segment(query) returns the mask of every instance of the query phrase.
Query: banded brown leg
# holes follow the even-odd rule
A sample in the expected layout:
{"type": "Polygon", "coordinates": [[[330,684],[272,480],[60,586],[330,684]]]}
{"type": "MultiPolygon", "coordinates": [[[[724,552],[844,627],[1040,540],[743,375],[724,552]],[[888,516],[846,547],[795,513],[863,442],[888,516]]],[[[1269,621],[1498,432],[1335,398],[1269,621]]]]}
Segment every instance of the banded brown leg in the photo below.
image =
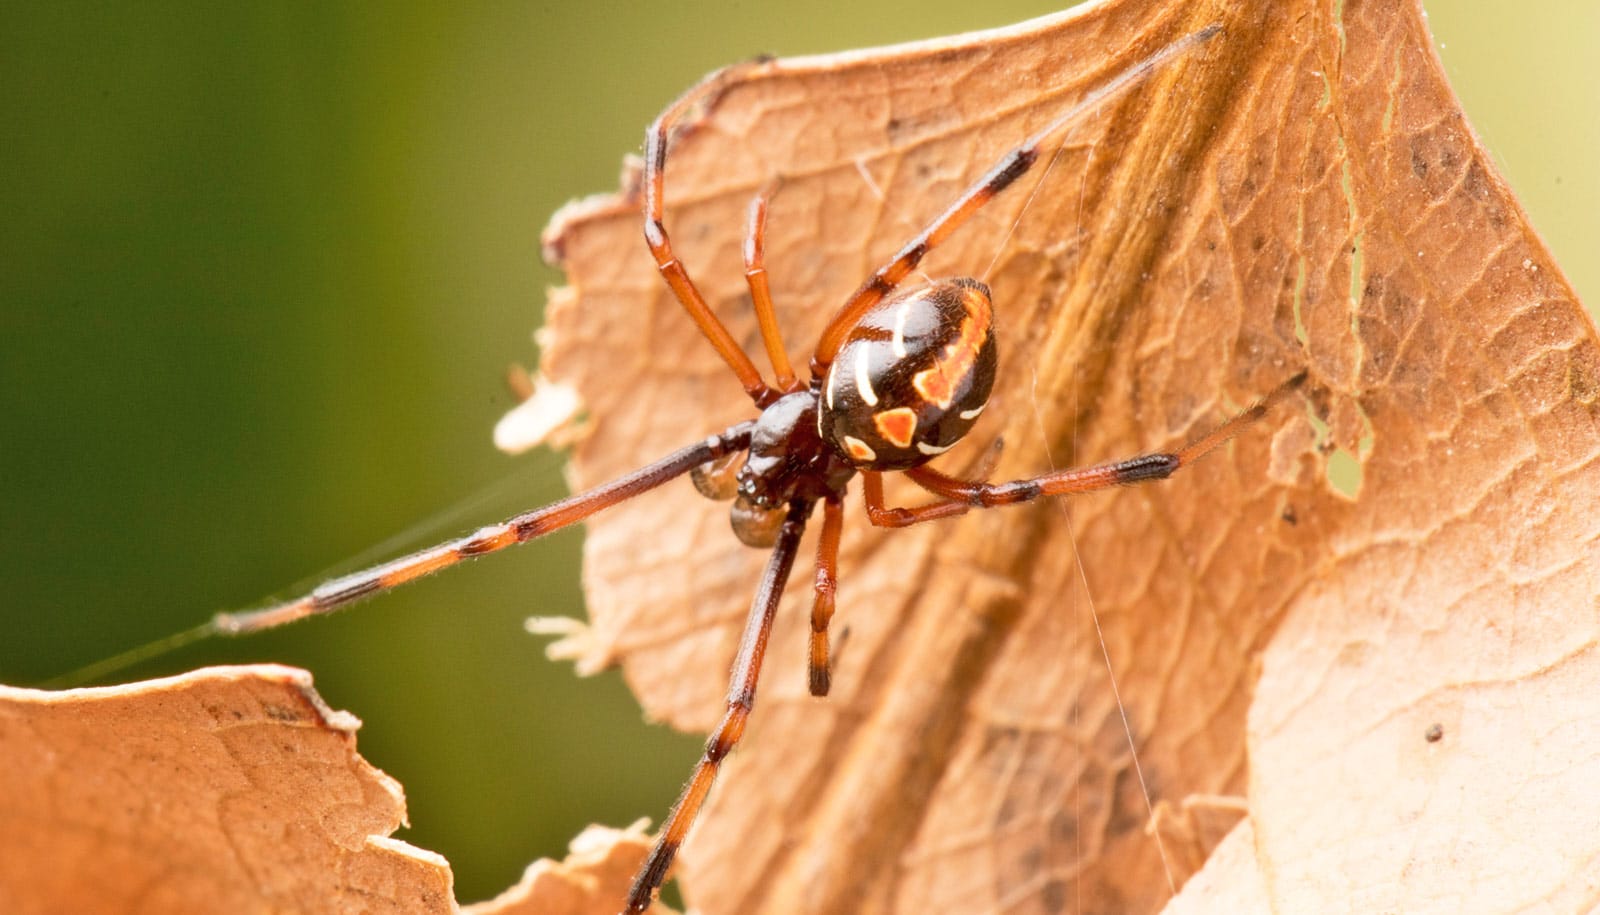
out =
{"type": "Polygon", "coordinates": [[[632,473],[595,488],[483,528],[474,533],[323,584],[302,598],[260,610],[217,614],[210,628],[223,635],[239,635],[274,627],[315,615],[320,615],[474,557],[490,553],[554,532],[678,477],[699,466],[747,447],[755,423],[747,421],[679,450],[632,473]]]}
{"type": "Polygon", "coordinates": [[[753,706],[762,663],[778,604],[791,571],[812,502],[797,499],[790,505],[751,605],[746,624],[731,671],[726,711],[720,724],[708,739],[704,753],[659,833],[657,841],[636,876],[628,897],[626,913],[643,913],[649,908],[658,889],[664,883],[676,854],[710,790],[724,760],[741,739],[753,706]]]}
{"type": "Polygon", "coordinates": [[[770,184],[752,200],[749,210],[748,225],[743,251],[745,273],[766,351],[775,371],[776,387],[782,392],[791,393],[803,387],[795,376],[787,355],[771,297],[765,262],[765,230],[768,204],[772,191],[770,184]]]}
{"type": "Polygon", "coordinates": [[[758,369],[707,304],[682,263],[676,256],[664,224],[664,176],[670,133],[676,123],[695,103],[719,90],[739,69],[735,68],[719,72],[691,89],[665,110],[648,129],[646,140],[643,213],[645,239],[663,279],[699,329],[734,373],[747,394],[758,407],[765,407],[781,395],[763,381],[758,369]]]}
{"type": "Polygon", "coordinates": [[[827,696],[831,686],[831,667],[828,628],[835,609],[838,552],[843,520],[843,504],[839,497],[831,497],[823,501],[823,521],[817,552],[808,667],[808,682],[810,694],[818,697],[827,696]]]}
{"type": "Polygon", "coordinates": [[[907,508],[885,506],[880,473],[862,474],[869,521],[879,527],[901,527],[962,514],[971,509],[1023,503],[1042,497],[1078,494],[1165,478],[1205,456],[1251,424],[1262,419],[1273,406],[1299,387],[1306,377],[1304,371],[1290,378],[1262,400],[1176,452],[1154,453],[1083,468],[1072,468],[1032,478],[996,484],[956,479],[926,466],[904,471],[911,480],[941,499],[924,505],[907,508]]]}
{"type": "Polygon", "coordinates": [[[820,338],[809,367],[814,380],[823,377],[851,329],[868,310],[896,288],[922,259],[1004,189],[1028,172],[1052,137],[1087,111],[1134,87],[1169,60],[1190,50],[1221,32],[1221,26],[1213,25],[1186,36],[1158,50],[1092,92],[1004,156],[893,257],[871,275],[833,316],[820,338]]]}

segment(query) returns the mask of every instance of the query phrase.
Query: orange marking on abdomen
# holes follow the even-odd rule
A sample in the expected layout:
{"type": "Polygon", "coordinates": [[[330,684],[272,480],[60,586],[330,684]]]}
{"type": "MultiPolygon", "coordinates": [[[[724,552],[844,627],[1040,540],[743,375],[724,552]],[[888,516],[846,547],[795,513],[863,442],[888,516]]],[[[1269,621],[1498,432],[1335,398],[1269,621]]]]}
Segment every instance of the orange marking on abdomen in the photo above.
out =
{"type": "Polygon", "coordinates": [[[924,399],[944,409],[951,407],[956,385],[972,371],[990,325],[991,311],[987,297],[975,289],[965,289],[962,299],[965,313],[956,337],[930,367],[916,374],[912,379],[913,387],[924,399]]]}
{"type": "Polygon", "coordinates": [[[917,415],[910,407],[900,407],[874,414],[873,418],[876,429],[884,440],[902,449],[910,447],[917,425],[917,415]]]}
{"type": "Polygon", "coordinates": [[[860,463],[864,463],[876,460],[876,454],[868,444],[853,436],[845,435],[843,439],[843,443],[852,459],[860,463]]]}

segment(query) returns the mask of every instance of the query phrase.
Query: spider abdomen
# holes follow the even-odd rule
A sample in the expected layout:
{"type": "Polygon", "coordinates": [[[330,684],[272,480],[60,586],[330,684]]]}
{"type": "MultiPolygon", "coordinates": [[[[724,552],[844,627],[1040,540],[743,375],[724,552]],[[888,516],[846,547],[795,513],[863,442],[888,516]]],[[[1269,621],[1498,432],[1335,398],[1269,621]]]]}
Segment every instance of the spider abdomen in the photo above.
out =
{"type": "Polygon", "coordinates": [[[846,338],[825,377],[817,425],[823,439],[860,469],[878,471],[902,470],[918,466],[952,447],[971,427],[985,407],[994,382],[997,359],[989,288],[975,279],[941,280],[888,297],[865,313],[846,338]]]}

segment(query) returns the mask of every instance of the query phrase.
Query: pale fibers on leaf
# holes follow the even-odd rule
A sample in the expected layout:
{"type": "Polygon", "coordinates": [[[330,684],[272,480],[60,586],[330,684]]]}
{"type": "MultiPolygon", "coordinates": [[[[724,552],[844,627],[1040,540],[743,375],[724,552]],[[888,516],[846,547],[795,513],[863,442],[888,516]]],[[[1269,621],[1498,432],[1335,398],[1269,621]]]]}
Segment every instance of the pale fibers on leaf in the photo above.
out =
{"type": "MultiPolygon", "coordinates": [[[[860,281],[1002,154],[1096,86],[1179,37],[1220,22],[1225,33],[1075,124],[1050,169],[1038,168],[924,262],[929,276],[978,275],[994,286],[1003,373],[970,446],[939,463],[954,473],[983,463],[988,441],[1005,440],[997,480],[1178,445],[1204,432],[1304,367],[1303,397],[1170,482],[885,534],[849,507],[836,626],[852,632],[826,703],[804,694],[808,563],[799,563],[776,628],[754,720],[678,867],[690,905],[703,912],[1155,911],[1173,896],[1198,858],[1152,840],[1147,797],[1166,810],[1196,795],[1246,795],[1248,816],[1195,887],[1276,911],[1474,909],[1588,898],[1600,877],[1600,756],[1596,744],[1600,353],[1591,323],[1465,122],[1443,78],[1415,2],[1107,2],[1013,29],[875,52],[752,65],[713,94],[671,147],[666,217],[681,258],[747,353],[762,352],[739,261],[745,206],[776,175],[766,259],[791,359],[801,366],[823,321],[860,281]],[[1329,481],[1330,460],[1359,468],[1359,486],[1329,481]]],[[[752,413],[736,384],[668,294],[640,245],[636,174],[616,199],[584,201],[558,217],[546,240],[572,284],[552,300],[543,371],[578,392],[593,421],[571,464],[575,482],[588,486],[752,413]]],[[[702,731],[720,714],[727,667],[763,557],[727,536],[725,514],[681,485],[590,521],[585,570],[593,620],[578,644],[589,667],[618,662],[652,716],[702,731]]]]}

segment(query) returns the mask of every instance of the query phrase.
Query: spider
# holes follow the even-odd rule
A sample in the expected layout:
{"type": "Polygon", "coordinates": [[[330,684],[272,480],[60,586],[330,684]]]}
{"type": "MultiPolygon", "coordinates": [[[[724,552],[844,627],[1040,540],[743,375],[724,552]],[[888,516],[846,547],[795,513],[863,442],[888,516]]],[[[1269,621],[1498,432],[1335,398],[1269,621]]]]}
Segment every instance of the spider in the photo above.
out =
{"type": "Polygon", "coordinates": [[[1167,478],[1219,446],[1299,382],[1298,375],[1250,408],[1178,451],[1150,454],[1003,483],[958,479],[927,465],[962,439],[983,412],[995,380],[997,360],[990,289],[977,278],[938,279],[901,287],[926,255],[1035,165],[1053,137],[1087,109],[1143,80],[1158,67],[1220,33],[1213,25],[1167,45],[1119,75],[1010,151],[862,283],[834,314],[816,341],[804,379],[790,363],[776,319],[765,264],[765,235],[771,186],[757,194],[749,206],[743,253],[746,279],[773,379],[770,384],[707,304],[674,250],[664,220],[666,159],[676,124],[733,71],[721,71],[689,90],[656,119],[646,134],[642,203],[645,240],[662,279],[760,412],[618,479],[408,556],[324,583],[297,600],[253,611],[219,614],[211,624],[215,632],[236,636],[328,612],[463,561],[555,532],[687,474],[707,497],[732,501],[731,526],[742,544],[770,550],[732,666],[725,711],[631,886],[624,912],[641,913],[651,906],[727,755],[738,745],[749,719],[776,609],[799,551],[802,534],[818,505],[822,508],[808,654],[808,687],[813,696],[827,696],[831,685],[829,626],[834,612],[845,498],[851,480],[860,476],[867,518],[874,526],[898,528],[989,508],[1167,478]],[[934,498],[914,507],[891,507],[884,501],[883,474],[899,471],[934,498]]]}

